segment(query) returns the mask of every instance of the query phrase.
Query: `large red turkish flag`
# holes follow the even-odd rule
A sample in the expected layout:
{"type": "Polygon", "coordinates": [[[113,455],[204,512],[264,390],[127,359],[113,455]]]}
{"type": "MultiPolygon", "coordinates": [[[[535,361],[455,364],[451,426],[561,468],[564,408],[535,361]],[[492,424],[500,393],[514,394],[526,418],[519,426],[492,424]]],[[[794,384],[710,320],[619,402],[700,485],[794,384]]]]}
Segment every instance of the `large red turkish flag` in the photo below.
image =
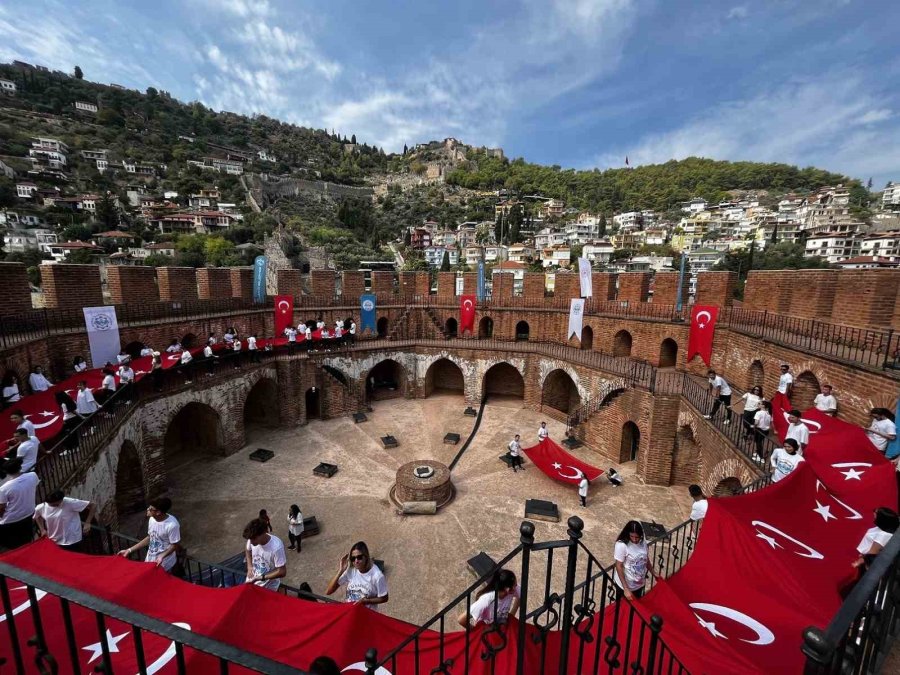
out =
{"type": "Polygon", "coordinates": [[[592,466],[577,459],[548,437],[532,447],[523,449],[525,453],[540,470],[555,480],[576,485],[580,482],[583,473],[591,482],[603,474],[603,470],[592,466]]]}
{"type": "Polygon", "coordinates": [[[687,360],[691,360],[695,354],[699,354],[706,364],[710,364],[714,335],[715,324],[718,316],[719,308],[715,306],[699,306],[695,305],[692,310],[689,337],[687,360]]]}
{"type": "Polygon", "coordinates": [[[476,299],[476,295],[464,295],[460,297],[460,324],[459,331],[461,335],[467,330],[473,333],[474,329],[476,299]]]}
{"type": "Polygon", "coordinates": [[[293,325],[293,304],[294,298],[290,295],[277,295],[275,298],[275,314],[274,321],[275,337],[281,336],[286,328],[293,325]]]}

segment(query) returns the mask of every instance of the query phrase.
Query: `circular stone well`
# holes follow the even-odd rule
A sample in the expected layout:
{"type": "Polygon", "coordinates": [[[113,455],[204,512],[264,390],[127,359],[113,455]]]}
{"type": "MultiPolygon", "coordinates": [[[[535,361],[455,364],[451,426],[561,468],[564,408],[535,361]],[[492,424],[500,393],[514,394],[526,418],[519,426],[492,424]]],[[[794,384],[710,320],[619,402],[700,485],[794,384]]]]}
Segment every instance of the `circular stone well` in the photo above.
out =
{"type": "Polygon", "coordinates": [[[402,465],[397,472],[394,488],[391,492],[395,501],[401,504],[405,502],[436,502],[438,509],[451,501],[454,492],[449,468],[442,463],[430,460],[417,460],[402,465]]]}

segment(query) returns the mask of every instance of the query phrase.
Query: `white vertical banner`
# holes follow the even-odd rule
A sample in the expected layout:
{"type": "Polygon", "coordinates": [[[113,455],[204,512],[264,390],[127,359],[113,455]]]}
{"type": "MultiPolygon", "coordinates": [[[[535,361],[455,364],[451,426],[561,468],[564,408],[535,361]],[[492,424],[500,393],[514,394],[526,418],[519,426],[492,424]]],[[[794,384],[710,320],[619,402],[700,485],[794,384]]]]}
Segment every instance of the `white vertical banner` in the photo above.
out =
{"type": "Polygon", "coordinates": [[[120,351],[120,338],[115,306],[100,306],[83,308],[90,349],[92,366],[96,368],[104,366],[107,362],[116,363],[116,358],[120,351]]]}
{"type": "Polygon", "coordinates": [[[592,277],[591,262],[585,258],[578,258],[580,285],[580,294],[582,298],[592,297],[592,277]]]}
{"type": "Polygon", "coordinates": [[[582,334],[584,299],[580,298],[574,298],[571,300],[567,340],[574,334],[580,339],[582,334]]]}

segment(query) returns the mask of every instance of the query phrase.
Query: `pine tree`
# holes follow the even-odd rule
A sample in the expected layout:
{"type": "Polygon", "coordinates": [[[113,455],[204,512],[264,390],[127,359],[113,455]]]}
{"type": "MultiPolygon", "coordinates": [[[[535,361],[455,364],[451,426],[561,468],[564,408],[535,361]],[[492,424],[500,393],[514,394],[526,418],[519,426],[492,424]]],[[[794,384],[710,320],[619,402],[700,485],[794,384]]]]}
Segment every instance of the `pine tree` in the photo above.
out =
{"type": "Polygon", "coordinates": [[[867,190],[871,191],[871,190],[873,186],[873,179],[874,178],[870,177],[867,182],[867,190]]]}
{"type": "Polygon", "coordinates": [[[408,147],[405,143],[403,149],[403,156],[406,156],[408,153],[408,147]]]}
{"type": "Polygon", "coordinates": [[[449,252],[445,250],[443,253],[442,261],[440,269],[442,271],[450,271],[451,269],[449,256],[449,252]]]}
{"type": "Polygon", "coordinates": [[[499,243],[501,240],[503,228],[503,213],[501,210],[497,215],[495,222],[495,241],[499,243]]]}
{"type": "Polygon", "coordinates": [[[409,247],[411,244],[411,234],[409,229],[408,227],[405,231],[404,236],[404,246],[409,247]]]}
{"type": "Polygon", "coordinates": [[[598,232],[600,238],[604,238],[607,233],[607,220],[605,214],[601,213],[599,220],[599,228],[598,232]]]}
{"type": "Polygon", "coordinates": [[[351,137],[351,139],[350,143],[354,145],[358,144],[357,143],[357,140],[355,135],[354,133],[351,137]]]}
{"type": "Polygon", "coordinates": [[[83,79],[83,73],[81,68],[77,65],[74,68],[74,77],[79,80],[83,79]]]}

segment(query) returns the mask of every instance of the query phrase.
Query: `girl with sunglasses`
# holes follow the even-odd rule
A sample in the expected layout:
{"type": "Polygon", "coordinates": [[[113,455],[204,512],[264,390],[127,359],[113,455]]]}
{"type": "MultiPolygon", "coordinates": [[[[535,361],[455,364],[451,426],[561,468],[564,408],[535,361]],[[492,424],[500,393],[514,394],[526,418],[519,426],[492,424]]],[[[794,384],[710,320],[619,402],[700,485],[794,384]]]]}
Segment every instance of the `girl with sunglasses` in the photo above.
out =
{"type": "Polygon", "coordinates": [[[385,577],[379,568],[374,564],[366,544],[360,541],[353,545],[349,554],[342,556],[338,573],[330,581],[326,590],[326,595],[332,595],[341,585],[346,585],[346,602],[367,606],[374,611],[378,611],[378,605],[388,602],[388,589],[385,577]]]}

